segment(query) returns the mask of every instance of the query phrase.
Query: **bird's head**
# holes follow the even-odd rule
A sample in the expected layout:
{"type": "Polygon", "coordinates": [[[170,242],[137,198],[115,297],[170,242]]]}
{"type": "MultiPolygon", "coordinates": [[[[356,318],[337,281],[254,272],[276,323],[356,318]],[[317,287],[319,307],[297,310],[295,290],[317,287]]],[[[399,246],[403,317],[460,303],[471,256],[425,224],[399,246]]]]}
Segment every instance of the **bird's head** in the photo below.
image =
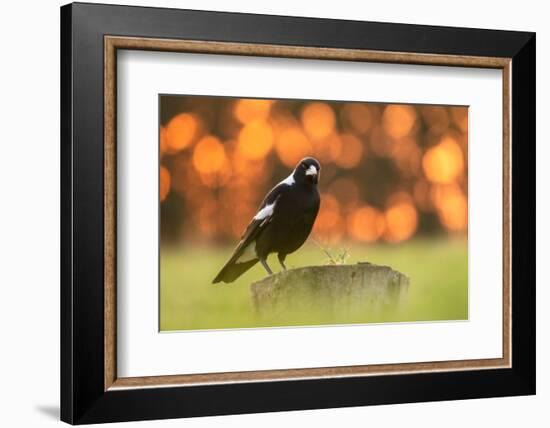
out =
{"type": "Polygon", "coordinates": [[[306,157],[299,162],[295,168],[293,175],[294,179],[298,182],[307,183],[315,185],[317,184],[320,176],[320,171],[321,167],[319,162],[315,158],[311,157],[306,157]]]}

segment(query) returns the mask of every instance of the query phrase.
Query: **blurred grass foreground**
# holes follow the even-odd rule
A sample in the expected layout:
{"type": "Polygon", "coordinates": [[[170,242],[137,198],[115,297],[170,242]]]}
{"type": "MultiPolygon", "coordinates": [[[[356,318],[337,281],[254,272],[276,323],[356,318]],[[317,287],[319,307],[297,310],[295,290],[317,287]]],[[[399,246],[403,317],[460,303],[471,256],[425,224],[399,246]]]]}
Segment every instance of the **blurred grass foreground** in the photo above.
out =
{"type": "MultiPolygon", "coordinates": [[[[160,261],[160,329],[164,331],[353,323],[448,320],[462,320],[468,318],[468,107],[322,101],[251,99],[223,97],[162,95],[160,101],[159,145],[160,161],[159,191],[161,248],[160,261]],[[288,268],[327,264],[325,248],[337,259],[346,251],[350,254],[345,263],[369,262],[389,266],[410,278],[408,299],[397,307],[354,311],[291,311],[260,315],[254,312],[249,287],[251,283],[265,277],[265,272],[259,264],[232,284],[212,285],[211,281],[226,261],[264,196],[276,183],[288,176],[297,161],[305,156],[315,156],[322,164],[320,183],[321,207],[311,237],[303,247],[287,258],[288,268]]],[[[272,268],[279,268],[274,256],[269,261],[272,268]]]]}
{"type": "MultiPolygon", "coordinates": [[[[350,255],[348,263],[363,261],[389,266],[406,274],[411,280],[407,299],[397,307],[388,307],[371,312],[370,308],[352,313],[335,311],[278,311],[274,313],[256,313],[251,301],[249,285],[267,275],[259,264],[235,282],[227,285],[210,284],[209,278],[213,278],[233,247],[163,249],[161,256],[162,277],[160,294],[161,300],[160,326],[162,331],[173,330],[270,327],[276,326],[323,325],[331,324],[450,320],[465,320],[468,316],[467,248],[465,239],[450,240],[410,240],[398,246],[378,244],[348,248],[350,255]]],[[[288,257],[288,268],[324,264],[326,257],[317,246],[307,242],[302,249],[288,257]]],[[[275,256],[270,258],[276,267],[275,256]]]]}

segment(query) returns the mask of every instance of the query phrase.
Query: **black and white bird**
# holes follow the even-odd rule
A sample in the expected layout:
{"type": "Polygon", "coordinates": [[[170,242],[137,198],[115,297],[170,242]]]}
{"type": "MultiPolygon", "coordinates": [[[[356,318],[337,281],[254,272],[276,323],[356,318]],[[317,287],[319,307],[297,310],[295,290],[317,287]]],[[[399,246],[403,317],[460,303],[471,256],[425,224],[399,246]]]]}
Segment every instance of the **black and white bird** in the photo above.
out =
{"type": "Polygon", "coordinates": [[[213,281],[213,283],[224,282],[229,283],[235,280],[259,261],[268,273],[273,274],[267,263],[268,254],[277,253],[282,268],[286,270],[284,262],[287,255],[294,252],[301,247],[308,237],[311,231],[318,213],[320,204],[320,197],[317,187],[321,169],[318,161],[311,157],[306,157],[299,162],[291,174],[272,189],[263,200],[257,213],[247,227],[232,255],[213,281]]]}

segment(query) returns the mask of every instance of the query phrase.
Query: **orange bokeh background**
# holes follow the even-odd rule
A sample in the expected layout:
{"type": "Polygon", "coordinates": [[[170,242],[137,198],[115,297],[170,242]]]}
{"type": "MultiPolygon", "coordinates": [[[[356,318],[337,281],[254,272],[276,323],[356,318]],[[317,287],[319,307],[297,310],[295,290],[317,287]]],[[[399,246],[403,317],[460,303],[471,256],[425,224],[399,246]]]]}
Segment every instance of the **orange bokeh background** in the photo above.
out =
{"type": "Polygon", "coordinates": [[[236,242],[268,190],[287,175],[303,156],[313,155],[323,164],[320,184],[321,207],[313,232],[318,241],[333,244],[343,241],[364,242],[400,242],[420,235],[465,234],[468,226],[467,165],[468,109],[464,107],[288,100],[274,100],[192,96],[161,96],[161,122],[159,131],[160,161],[161,238],[163,243],[178,241],[236,242]]]}

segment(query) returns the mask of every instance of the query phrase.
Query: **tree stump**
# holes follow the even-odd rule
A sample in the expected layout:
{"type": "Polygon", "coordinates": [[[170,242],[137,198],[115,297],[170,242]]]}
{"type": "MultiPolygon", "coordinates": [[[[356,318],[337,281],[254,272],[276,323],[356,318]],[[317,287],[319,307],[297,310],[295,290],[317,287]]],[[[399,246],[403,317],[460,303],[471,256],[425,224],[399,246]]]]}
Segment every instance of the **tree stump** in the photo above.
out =
{"type": "Polygon", "coordinates": [[[271,312],[279,310],[315,310],[347,312],[368,310],[373,311],[385,308],[398,306],[406,296],[409,285],[409,278],[387,266],[382,266],[363,262],[353,265],[336,265],[314,266],[293,269],[274,274],[251,284],[251,293],[254,306],[259,313],[271,312]]]}

